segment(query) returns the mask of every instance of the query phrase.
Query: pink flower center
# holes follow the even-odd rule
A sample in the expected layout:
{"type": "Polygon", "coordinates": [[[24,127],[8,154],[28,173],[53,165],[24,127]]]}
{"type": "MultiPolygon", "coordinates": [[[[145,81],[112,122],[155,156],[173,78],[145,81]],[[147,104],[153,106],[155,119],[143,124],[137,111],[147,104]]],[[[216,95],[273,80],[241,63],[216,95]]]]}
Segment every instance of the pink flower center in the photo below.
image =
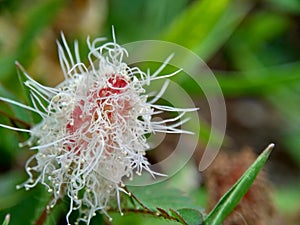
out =
{"type": "Polygon", "coordinates": [[[79,144],[85,146],[88,144],[86,140],[87,138],[91,138],[92,134],[88,130],[92,123],[96,121],[101,117],[103,119],[109,124],[116,122],[117,119],[116,114],[126,115],[131,107],[128,99],[122,98],[118,99],[115,95],[119,95],[125,92],[128,81],[119,75],[115,75],[113,74],[111,78],[108,79],[108,86],[96,91],[90,92],[88,94],[87,100],[81,100],[77,106],[76,105],[71,115],[71,118],[67,124],[66,129],[69,134],[75,134],[80,136],[78,140],[69,140],[67,148],[70,152],[72,149],[77,152],[79,144]],[[114,104],[118,104],[117,110],[113,109],[114,104]],[[85,141],[80,137],[81,133],[85,136],[85,141]],[[86,108],[86,104],[90,104],[86,108]]]}

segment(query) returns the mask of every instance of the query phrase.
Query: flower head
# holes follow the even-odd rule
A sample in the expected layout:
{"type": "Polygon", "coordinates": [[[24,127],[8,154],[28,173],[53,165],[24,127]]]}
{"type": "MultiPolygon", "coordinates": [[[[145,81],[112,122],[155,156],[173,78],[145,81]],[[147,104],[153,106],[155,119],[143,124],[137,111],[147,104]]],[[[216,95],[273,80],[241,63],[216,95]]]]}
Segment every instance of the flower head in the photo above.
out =
{"type": "MultiPolygon", "coordinates": [[[[116,196],[120,212],[120,191],[125,192],[123,180],[126,176],[132,180],[134,173],[141,174],[143,170],[148,171],[152,176],[159,175],[150,169],[145,153],[149,148],[145,135],[153,132],[182,133],[187,132],[180,129],[180,125],[184,122],[181,118],[185,113],[195,109],[181,109],[168,106],[156,105],[154,101],[160,98],[167,86],[168,80],[154,99],[150,102],[143,86],[149,85],[152,80],[161,79],[174,75],[179,71],[163,76],[152,75],[143,72],[136,67],[132,68],[123,62],[123,57],[129,53],[114,41],[99,45],[104,41],[103,37],[90,42],[88,38],[87,43],[90,51],[88,55],[89,63],[89,68],[80,61],[77,41],[74,45],[75,56],[73,57],[65,39],[62,34],[62,44],[58,43],[59,57],[65,80],[54,88],[44,86],[35,81],[26,74],[28,79],[24,84],[29,88],[33,108],[5,98],[0,98],[2,100],[25,108],[39,114],[42,120],[29,130],[15,128],[4,125],[0,126],[30,133],[30,139],[22,144],[29,146],[37,152],[27,161],[26,170],[30,178],[22,185],[27,189],[34,187],[38,183],[44,184],[54,197],[48,207],[53,207],[58,200],[66,195],[70,198],[70,208],[66,217],[69,224],[69,216],[73,210],[80,210],[80,219],[88,224],[97,211],[101,211],[106,214],[106,209],[112,197],[116,196]],[[176,111],[180,113],[177,117],[156,122],[152,121],[152,116],[164,111],[176,111]]],[[[162,66],[166,65],[171,58],[170,56],[162,66]]]]}

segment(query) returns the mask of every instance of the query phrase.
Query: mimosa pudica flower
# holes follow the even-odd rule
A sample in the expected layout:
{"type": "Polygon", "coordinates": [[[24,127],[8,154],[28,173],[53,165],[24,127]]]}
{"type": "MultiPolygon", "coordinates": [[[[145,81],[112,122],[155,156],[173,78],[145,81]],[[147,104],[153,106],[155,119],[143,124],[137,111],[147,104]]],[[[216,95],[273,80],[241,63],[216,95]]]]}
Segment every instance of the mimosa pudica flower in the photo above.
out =
{"type": "Polygon", "coordinates": [[[0,100],[19,106],[38,114],[42,121],[28,130],[9,126],[1,124],[2,127],[30,133],[30,138],[21,146],[28,146],[37,152],[29,158],[26,164],[26,171],[30,178],[21,186],[28,190],[40,183],[45,186],[49,192],[53,193],[53,198],[48,207],[49,209],[55,206],[57,201],[67,195],[70,200],[70,207],[66,217],[68,224],[70,215],[74,210],[79,210],[80,214],[78,221],[83,221],[89,224],[92,217],[99,211],[107,215],[107,208],[111,199],[116,197],[119,209],[121,213],[120,192],[125,192],[123,178],[133,179],[134,173],[139,175],[145,170],[153,176],[160,175],[149,168],[150,164],[145,156],[146,152],[149,148],[146,135],[157,132],[172,133],[191,133],[180,129],[180,126],[188,120],[182,118],[185,113],[196,109],[183,109],[155,104],[167,88],[169,82],[167,78],[177,74],[180,70],[168,75],[159,75],[160,71],[167,65],[171,58],[170,56],[154,74],[142,72],[138,67],[130,67],[122,61],[128,54],[125,48],[117,44],[113,34],[113,42],[101,43],[106,39],[98,38],[91,42],[88,37],[87,42],[89,49],[88,57],[89,65],[87,66],[81,62],[77,42],[74,43],[74,57],[63,35],[62,36],[62,43],[58,43],[59,58],[65,80],[54,88],[44,86],[34,80],[25,73],[27,79],[24,84],[29,89],[32,107],[0,96],[0,100]],[[156,79],[167,79],[158,94],[150,100],[144,88],[156,79]],[[152,120],[154,115],[166,112],[177,112],[178,116],[157,121],[152,120]]]}

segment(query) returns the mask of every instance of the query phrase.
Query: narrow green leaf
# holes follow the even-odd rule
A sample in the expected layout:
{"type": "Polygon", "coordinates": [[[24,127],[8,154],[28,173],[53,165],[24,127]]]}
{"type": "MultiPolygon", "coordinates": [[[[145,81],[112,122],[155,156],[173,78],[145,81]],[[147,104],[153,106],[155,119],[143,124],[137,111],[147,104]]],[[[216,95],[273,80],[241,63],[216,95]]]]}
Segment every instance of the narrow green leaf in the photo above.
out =
{"type": "Polygon", "coordinates": [[[248,190],[265,163],[269,156],[275,144],[270,144],[257,159],[248,169],[243,175],[232,187],[228,192],[224,194],[212,211],[205,217],[204,222],[205,225],[221,225],[223,221],[233,210],[248,190]]]}
{"type": "MultiPolygon", "coordinates": [[[[249,69],[250,70],[255,68],[259,69],[263,68],[267,65],[274,65],[284,63],[291,60],[289,59],[287,60],[289,53],[288,53],[282,49],[278,48],[271,49],[263,46],[267,46],[275,41],[286,33],[292,25],[291,24],[290,20],[274,13],[266,12],[260,12],[253,15],[249,19],[245,25],[235,32],[235,33],[228,43],[227,48],[229,54],[236,69],[241,70],[249,69]],[[272,53],[272,57],[269,57],[271,51],[272,53]],[[250,40],[249,37],[253,37],[250,40]]],[[[286,49],[290,48],[287,44],[286,49]]],[[[251,74],[254,76],[256,74],[251,74]]]]}
{"type": "MultiPolygon", "coordinates": [[[[291,63],[287,65],[280,65],[257,70],[247,70],[239,72],[221,72],[215,71],[216,77],[224,95],[227,96],[255,95],[263,95],[271,93],[274,95],[274,91],[277,91],[292,85],[297,85],[300,81],[300,65],[297,61],[297,63],[291,63]]],[[[199,91],[197,86],[190,85],[190,83],[188,80],[184,80],[179,83],[183,87],[187,90],[189,94],[198,96],[202,94],[199,91]]],[[[209,88],[212,93],[214,92],[214,84],[208,80],[205,85],[209,88]]]]}
{"type": "Polygon", "coordinates": [[[2,225],[8,225],[10,221],[10,214],[7,214],[5,217],[5,218],[2,225]]]}
{"type": "Polygon", "coordinates": [[[168,29],[164,33],[162,38],[167,41],[174,42],[192,50],[204,60],[209,58],[232,34],[251,8],[253,4],[233,2],[222,0],[213,1],[205,0],[203,1],[198,1],[188,7],[181,15],[176,18],[168,29]]]}
{"type": "Polygon", "coordinates": [[[28,77],[26,76],[30,76],[28,74],[23,67],[17,60],[15,63],[18,77],[21,87],[25,97],[28,104],[30,103],[30,95],[29,88],[25,86],[25,82],[28,81],[28,77]]]}
{"type": "Polygon", "coordinates": [[[226,8],[216,23],[206,35],[205,39],[192,49],[195,53],[199,55],[203,60],[209,59],[215,52],[219,50],[222,45],[233,35],[237,28],[247,15],[252,7],[252,3],[240,2],[235,1],[234,3],[231,2],[226,8]]]}
{"type": "Polygon", "coordinates": [[[213,28],[222,15],[227,6],[230,1],[226,0],[218,0],[214,1],[206,0],[201,1],[197,1],[188,8],[181,16],[177,18],[166,33],[165,36],[165,40],[174,42],[181,45],[186,47],[192,49],[206,38],[206,36],[213,28]]]}
{"type": "MultiPolygon", "coordinates": [[[[19,80],[23,95],[25,96],[26,105],[28,105],[34,108],[35,108],[30,98],[31,92],[30,94],[30,90],[26,85],[25,87],[25,82],[29,80],[29,75],[27,72],[19,62],[15,62],[17,70],[17,72],[19,80]]],[[[33,112],[29,111],[27,111],[29,119],[25,120],[31,124],[35,124],[39,122],[40,122],[41,119],[40,116],[33,112]]],[[[47,104],[44,100],[40,98],[41,103],[43,103],[46,108],[47,104]]]]}

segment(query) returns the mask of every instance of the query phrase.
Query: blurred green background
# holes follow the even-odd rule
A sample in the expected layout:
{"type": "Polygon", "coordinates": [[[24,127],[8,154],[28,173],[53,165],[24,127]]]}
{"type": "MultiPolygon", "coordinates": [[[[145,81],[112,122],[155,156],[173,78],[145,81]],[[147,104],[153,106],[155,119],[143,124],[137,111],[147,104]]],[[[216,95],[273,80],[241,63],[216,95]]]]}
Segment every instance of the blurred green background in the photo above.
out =
{"type": "MultiPolygon", "coordinates": [[[[118,42],[124,44],[132,41],[154,39],[170,41],[188,48],[201,57],[213,71],[219,82],[226,100],[227,112],[227,130],[224,148],[238,150],[245,146],[250,146],[259,152],[270,142],[276,143],[276,147],[267,166],[268,175],[274,185],[274,201],[287,224],[300,224],[300,191],[300,30],[300,2],[296,0],[231,1],[227,0],[175,0],[143,0],[124,0],[85,0],[64,1],[60,0],[0,0],[0,95],[14,99],[25,99],[18,79],[15,60],[19,61],[33,78],[44,84],[54,86],[62,80],[63,76],[58,63],[56,42],[62,30],[70,42],[76,38],[80,42],[82,56],[87,52],[85,41],[87,36],[95,37],[102,36],[111,37],[111,27],[114,25],[118,42]]],[[[0,128],[0,222],[4,217],[6,212],[12,213],[12,224],[24,224],[24,221],[32,221],[40,211],[40,207],[46,200],[39,188],[29,192],[15,190],[15,185],[25,179],[24,164],[29,154],[26,150],[18,148],[18,142],[26,139],[26,135],[22,135],[0,128]]],[[[0,123],[13,125],[7,117],[7,113],[26,121],[26,114],[21,110],[0,102],[0,123]]],[[[192,97],[201,103],[203,97],[200,93],[191,91],[192,97]]],[[[59,210],[49,219],[48,224],[55,224],[55,218],[59,218],[59,210]]],[[[145,223],[144,219],[136,218],[136,223],[140,222],[145,223]]],[[[202,135],[200,141],[206,141],[202,135]]],[[[200,109],[200,116],[205,116],[200,109]]]]}

